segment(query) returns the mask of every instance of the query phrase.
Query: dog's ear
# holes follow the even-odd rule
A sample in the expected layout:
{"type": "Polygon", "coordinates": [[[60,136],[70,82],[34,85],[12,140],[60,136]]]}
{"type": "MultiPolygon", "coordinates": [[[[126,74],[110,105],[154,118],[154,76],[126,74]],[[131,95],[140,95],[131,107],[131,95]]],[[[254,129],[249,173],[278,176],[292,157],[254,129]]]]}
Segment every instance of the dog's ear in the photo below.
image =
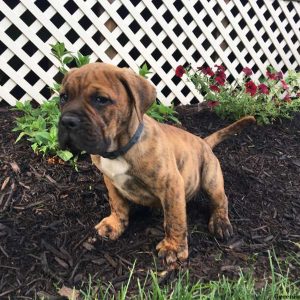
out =
{"type": "Polygon", "coordinates": [[[129,97],[132,101],[138,116],[139,121],[141,122],[144,114],[149,109],[152,104],[156,99],[156,90],[154,86],[147,80],[141,76],[135,74],[132,70],[123,68],[122,71],[121,77],[120,79],[129,97]]]}

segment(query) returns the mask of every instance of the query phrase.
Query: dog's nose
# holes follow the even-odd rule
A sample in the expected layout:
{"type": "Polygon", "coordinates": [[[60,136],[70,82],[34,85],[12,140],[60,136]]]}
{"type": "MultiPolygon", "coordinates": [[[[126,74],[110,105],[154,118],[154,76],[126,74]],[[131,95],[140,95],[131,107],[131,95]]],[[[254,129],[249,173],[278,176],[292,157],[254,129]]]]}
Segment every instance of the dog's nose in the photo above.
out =
{"type": "Polygon", "coordinates": [[[64,126],[69,129],[73,130],[78,128],[80,124],[80,118],[78,116],[74,115],[64,115],[63,117],[62,115],[61,121],[63,125],[64,126]]]}

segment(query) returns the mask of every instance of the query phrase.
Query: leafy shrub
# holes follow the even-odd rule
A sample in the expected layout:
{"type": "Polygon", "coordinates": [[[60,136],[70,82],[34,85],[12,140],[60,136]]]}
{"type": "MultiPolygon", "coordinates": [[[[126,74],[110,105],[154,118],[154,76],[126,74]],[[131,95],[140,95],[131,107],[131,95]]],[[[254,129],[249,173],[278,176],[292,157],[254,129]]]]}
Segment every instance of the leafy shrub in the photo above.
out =
{"type": "Polygon", "coordinates": [[[157,100],[158,101],[154,102],[147,112],[148,115],[159,122],[164,122],[162,123],[169,122],[179,124],[180,124],[180,122],[177,117],[176,118],[177,113],[174,109],[174,105],[173,104],[170,106],[166,106],[162,104],[157,100]]]}
{"type": "Polygon", "coordinates": [[[181,77],[185,74],[190,81],[194,84],[196,88],[203,96],[208,106],[212,109],[221,117],[235,120],[247,115],[254,115],[260,124],[267,124],[279,118],[290,118],[294,112],[300,110],[300,73],[290,70],[284,79],[282,72],[278,72],[272,67],[267,67],[266,76],[261,77],[257,84],[250,78],[253,73],[251,69],[247,67],[243,68],[243,76],[233,84],[229,84],[226,77],[224,65],[216,65],[214,70],[209,67],[200,67],[195,70],[190,67],[186,68],[178,66],[176,70],[176,76],[181,77]]]}
{"type": "Polygon", "coordinates": [[[44,103],[38,108],[33,108],[28,100],[24,104],[19,101],[14,109],[22,112],[24,115],[16,119],[17,126],[12,131],[21,131],[16,141],[17,143],[22,137],[27,136],[27,140],[31,142],[31,147],[35,153],[50,154],[56,155],[65,161],[69,160],[74,156],[68,151],[60,150],[58,145],[57,138],[57,126],[60,114],[56,98],[44,103]]]}
{"type": "MultiPolygon", "coordinates": [[[[69,151],[59,149],[57,138],[58,127],[58,122],[60,115],[59,104],[59,96],[58,96],[61,86],[60,84],[55,82],[50,88],[54,93],[51,99],[41,104],[39,107],[35,108],[31,105],[30,101],[26,101],[25,103],[17,102],[16,107],[12,109],[24,113],[21,117],[16,118],[16,126],[12,131],[21,131],[16,141],[17,142],[26,137],[35,153],[47,154],[57,156],[64,161],[69,161],[74,162],[77,158],[69,151]]],[[[90,62],[89,56],[85,56],[78,52],[76,55],[71,52],[66,50],[64,43],[59,43],[50,46],[53,48],[51,50],[52,54],[60,63],[59,71],[64,75],[68,70],[68,65],[75,62],[76,67],[80,67],[90,62]]],[[[155,102],[151,107],[147,113],[152,117],[160,122],[169,121],[179,123],[178,119],[175,116],[176,112],[174,111],[173,106],[169,107],[165,106],[159,102],[155,102]]],[[[145,64],[139,69],[139,74],[147,78],[147,76],[150,72],[146,64],[145,64]]]]}

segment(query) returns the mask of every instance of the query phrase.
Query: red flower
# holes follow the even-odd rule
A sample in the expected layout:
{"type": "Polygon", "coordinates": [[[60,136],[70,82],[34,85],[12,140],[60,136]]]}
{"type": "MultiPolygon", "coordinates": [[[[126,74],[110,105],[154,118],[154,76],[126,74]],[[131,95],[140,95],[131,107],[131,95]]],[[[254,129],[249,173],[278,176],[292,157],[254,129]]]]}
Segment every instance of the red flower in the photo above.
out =
{"type": "Polygon", "coordinates": [[[208,107],[213,108],[219,105],[220,103],[217,101],[208,101],[207,103],[208,107]]]}
{"type": "Polygon", "coordinates": [[[252,70],[248,67],[244,67],[242,70],[245,75],[247,76],[251,76],[253,74],[252,70]]]}
{"type": "Polygon", "coordinates": [[[219,93],[220,92],[220,88],[218,86],[214,85],[210,85],[210,89],[215,92],[219,93]]]}
{"type": "Polygon", "coordinates": [[[217,71],[222,72],[224,72],[226,70],[224,66],[222,65],[215,65],[216,68],[217,66],[217,71]]]}
{"type": "Polygon", "coordinates": [[[283,79],[283,73],[280,71],[275,74],[275,79],[279,80],[282,79],[283,79]]]}
{"type": "Polygon", "coordinates": [[[265,84],[261,83],[258,87],[259,91],[263,94],[269,94],[269,90],[267,86],[265,84]]]}
{"type": "Polygon", "coordinates": [[[219,71],[215,74],[217,74],[217,76],[221,78],[225,81],[226,77],[226,75],[224,71],[219,71]]]}
{"type": "Polygon", "coordinates": [[[291,101],[290,94],[286,94],[284,98],[283,99],[284,101],[290,103],[291,101]]]}
{"type": "Polygon", "coordinates": [[[202,73],[205,75],[211,76],[211,77],[215,75],[215,74],[210,67],[205,67],[203,68],[202,69],[202,73]]]}
{"type": "Polygon", "coordinates": [[[289,87],[287,83],[283,80],[281,80],[281,82],[283,89],[287,90],[288,88],[289,90],[289,87]]]}
{"type": "Polygon", "coordinates": [[[247,81],[249,82],[245,83],[246,91],[246,93],[248,93],[252,96],[254,96],[256,94],[257,88],[257,87],[253,81],[247,81]]]}
{"type": "Polygon", "coordinates": [[[223,76],[217,75],[219,76],[215,77],[215,80],[219,85],[224,86],[225,82],[225,78],[223,76]]]}
{"type": "Polygon", "coordinates": [[[271,73],[270,71],[267,71],[266,74],[268,78],[272,80],[276,80],[277,78],[275,73],[271,73]]]}
{"type": "Polygon", "coordinates": [[[177,77],[181,78],[186,72],[183,66],[179,65],[176,69],[176,71],[175,72],[177,77]]]}

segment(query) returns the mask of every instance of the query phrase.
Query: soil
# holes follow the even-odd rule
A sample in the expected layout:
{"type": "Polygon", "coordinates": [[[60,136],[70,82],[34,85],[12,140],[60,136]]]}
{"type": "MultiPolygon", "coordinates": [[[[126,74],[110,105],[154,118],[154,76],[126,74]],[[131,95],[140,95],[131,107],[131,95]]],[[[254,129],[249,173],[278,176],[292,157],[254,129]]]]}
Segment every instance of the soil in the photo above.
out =
{"type": "MultiPolygon", "coordinates": [[[[90,280],[94,283],[101,281],[103,285],[113,284],[113,293],[127,281],[130,271],[134,264],[134,276],[143,282],[149,269],[157,269],[161,285],[177,279],[177,271],[167,272],[157,259],[155,246],[163,237],[163,216],[161,211],[133,205],[128,230],[116,241],[98,240],[93,226],[109,213],[106,188],[98,171],[92,166],[88,156],[82,157],[78,164],[78,171],[69,165],[53,164],[50,158],[35,155],[30,148],[30,144],[25,140],[15,144],[17,133],[11,131],[14,126],[14,119],[17,114],[3,105],[0,109],[0,286],[0,299],[13,298],[31,299],[37,295],[57,296],[57,289],[63,286],[81,288],[90,280]]],[[[270,278],[269,252],[276,253],[279,261],[286,262],[291,279],[300,279],[300,269],[295,260],[286,260],[292,256],[300,258],[300,229],[300,114],[292,120],[283,120],[267,126],[254,125],[216,147],[214,151],[219,159],[224,173],[225,187],[229,200],[230,217],[235,233],[233,238],[226,242],[218,240],[208,233],[207,225],[209,214],[207,197],[200,192],[195,200],[188,203],[189,249],[190,253],[188,263],[181,267],[189,270],[191,281],[205,281],[217,279],[224,275],[235,279],[241,268],[244,272],[253,271],[258,287],[270,278]]],[[[199,110],[197,105],[177,107],[183,127],[196,135],[205,136],[231,122],[227,120],[222,120],[209,110],[199,110]]],[[[137,288],[134,279],[130,288],[131,293],[137,288]]]]}

